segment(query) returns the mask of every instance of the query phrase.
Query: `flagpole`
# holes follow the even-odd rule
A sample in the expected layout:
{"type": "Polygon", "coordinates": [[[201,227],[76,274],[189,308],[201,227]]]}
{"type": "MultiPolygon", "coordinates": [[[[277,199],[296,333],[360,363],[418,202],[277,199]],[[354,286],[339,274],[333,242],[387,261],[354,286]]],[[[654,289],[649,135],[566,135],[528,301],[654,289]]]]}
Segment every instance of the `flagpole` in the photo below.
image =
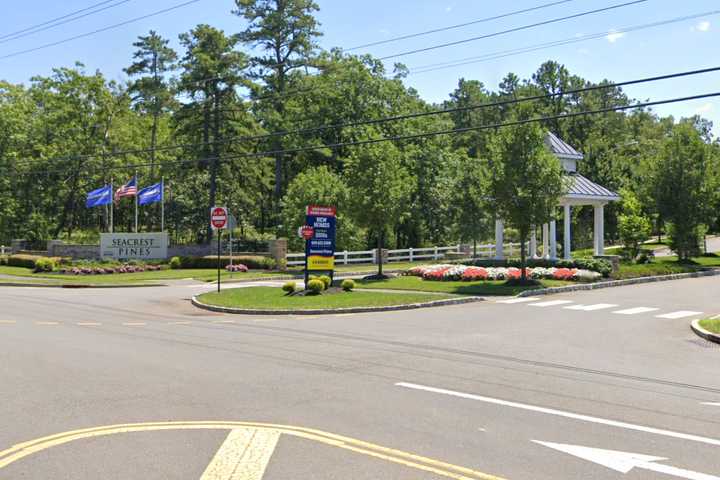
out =
{"type": "Polygon", "coordinates": [[[165,203],[164,198],[165,196],[164,175],[161,179],[161,232],[165,233],[165,203]]]}
{"type": "Polygon", "coordinates": [[[135,184],[136,188],[135,201],[135,233],[138,233],[138,200],[139,184],[137,170],[135,173],[135,184]]]}
{"type": "Polygon", "coordinates": [[[110,224],[109,229],[110,233],[114,233],[114,200],[114,192],[113,187],[114,179],[111,179],[110,188],[111,199],[110,206],[110,224]]]}

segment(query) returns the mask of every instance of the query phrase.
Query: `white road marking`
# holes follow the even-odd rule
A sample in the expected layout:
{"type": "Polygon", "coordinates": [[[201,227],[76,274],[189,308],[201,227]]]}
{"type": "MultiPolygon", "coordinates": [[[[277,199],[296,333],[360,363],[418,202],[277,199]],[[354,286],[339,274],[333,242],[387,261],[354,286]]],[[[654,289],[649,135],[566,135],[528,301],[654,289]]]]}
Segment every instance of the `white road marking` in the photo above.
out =
{"type": "Polygon", "coordinates": [[[0,325],[13,325],[17,323],[16,321],[12,320],[0,320],[0,325]]]}
{"type": "Polygon", "coordinates": [[[123,326],[145,326],[148,324],[144,322],[125,322],[127,323],[122,323],[123,326]]]}
{"type": "Polygon", "coordinates": [[[547,307],[563,305],[574,303],[573,301],[565,300],[554,300],[552,301],[548,301],[537,303],[529,304],[529,306],[540,307],[547,307]]]}
{"type": "Polygon", "coordinates": [[[279,439],[281,432],[273,430],[250,428],[238,428],[231,431],[202,475],[200,480],[261,480],[279,439]]]}
{"type": "Polygon", "coordinates": [[[716,406],[720,407],[720,402],[703,402],[700,404],[704,405],[709,406],[716,406]]]}
{"type": "Polygon", "coordinates": [[[581,446],[538,441],[533,439],[533,442],[558,451],[601,465],[609,469],[626,474],[635,469],[642,469],[690,480],[720,480],[719,477],[656,463],[657,462],[667,460],[666,458],[633,453],[601,449],[581,446]]]}
{"type": "Polygon", "coordinates": [[[570,310],[587,311],[596,311],[611,308],[618,307],[618,304],[595,304],[593,305],[576,305],[564,307],[562,308],[570,310]]]}
{"type": "Polygon", "coordinates": [[[632,315],[644,313],[651,312],[659,310],[659,308],[645,307],[635,307],[637,308],[632,308],[624,310],[617,311],[611,312],[615,314],[628,315],[632,315]]]}
{"type": "Polygon", "coordinates": [[[543,407],[520,403],[455,391],[410,383],[401,382],[394,385],[404,388],[446,395],[454,397],[480,401],[486,403],[535,412],[567,418],[575,420],[598,424],[646,433],[707,444],[720,447],[720,439],[706,437],[639,425],[620,421],[569,412],[543,407]]]}
{"type": "Polygon", "coordinates": [[[656,318],[671,319],[679,319],[694,316],[700,315],[704,312],[690,311],[677,311],[666,314],[661,315],[657,315],[656,318]]]}
{"type": "Polygon", "coordinates": [[[540,300],[540,298],[538,297],[523,297],[519,298],[513,298],[513,299],[497,301],[496,303],[505,304],[517,304],[521,303],[532,302],[540,300]]]}

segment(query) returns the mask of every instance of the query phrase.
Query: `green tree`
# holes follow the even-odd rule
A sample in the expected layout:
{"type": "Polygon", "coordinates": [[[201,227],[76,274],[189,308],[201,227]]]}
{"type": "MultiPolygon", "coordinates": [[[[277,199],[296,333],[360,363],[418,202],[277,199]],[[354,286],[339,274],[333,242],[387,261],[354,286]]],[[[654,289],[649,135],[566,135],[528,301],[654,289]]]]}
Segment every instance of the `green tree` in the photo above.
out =
{"type": "MultiPolygon", "coordinates": [[[[408,202],[414,187],[412,178],[402,163],[401,152],[392,144],[373,144],[361,147],[354,151],[348,161],[348,184],[353,194],[352,202],[355,210],[355,217],[358,223],[376,235],[379,253],[383,250],[386,236],[408,211],[408,202]]],[[[383,255],[378,254],[378,278],[383,278],[383,255]]]]}
{"type": "Polygon", "coordinates": [[[652,226],[650,219],[642,213],[642,206],[637,196],[631,191],[626,189],[620,192],[622,199],[621,213],[618,218],[618,229],[620,237],[624,247],[625,253],[629,259],[634,260],[637,258],[641,250],[641,244],[650,237],[652,226]]]}
{"type": "Polygon", "coordinates": [[[708,209],[712,195],[711,189],[710,148],[703,140],[692,122],[684,121],[676,126],[669,137],[664,142],[657,160],[653,165],[651,176],[651,182],[658,210],[662,216],[669,224],[670,245],[681,261],[687,261],[699,254],[701,238],[705,231],[705,225],[710,217],[708,209]]]}
{"type": "MultiPolygon", "coordinates": [[[[508,222],[510,226],[518,230],[521,248],[522,281],[526,282],[526,245],[532,226],[544,224],[552,219],[556,211],[565,187],[561,164],[547,149],[544,142],[545,133],[539,125],[528,123],[505,128],[490,140],[490,197],[498,217],[508,222]]],[[[523,119],[523,112],[519,112],[519,118],[523,119]]]]}
{"type": "MultiPolygon", "coordinates": [[[[250,61],[255,68],[254,77],[263,80],[265,88],[262,94],[270,108],[266,110],[268,128],[274,131],[287,129],[284,120],[286,99],[291,73],[298,69],[310,67],[318,47],[316,40],[320,37],[319,24],[313,15],[320,8],[313,0],[235,0],[237,8],[232,12],[248,21],[249,25],[239,36],[239,40],[265,53],[254,57],[250,61]]],[[[275,161],[275,198],[279,201],[283,188],[283,156],[277,153],[275,161]]],[[[273,143],[273,151],[282,149],[281,137],[275,137],[273,143]]]]}
{"type": "Polygon", "coordinates": [[[474,158],[468,158],[459,165],[456,179],[452,188],[452,202],[455,222],[460,240],[473,242],[473,257],[477,257],[477,240],[490,236],[492,217],[489,213],[488,197],[489,183],[488,167],[485,161],[474,158]]]}
{"type": "Polygon", "coordinates": [[[155,177],[156,148],[158,141],[158,132],[161,115],[167,112],[175,102],[174,95],[166,78],[167,74],[176,68],[177,54],[169,45],[169,40],[163,38],[151,29],[148,36],[140,36],[138,41],[132,44],[138,49],[133,56],[135,61],[124,71],[131,77],[140,77],[130,83],[129,91],[137,108],[145,114],[149,114],[152,118],[150,147],[151,169],[151,177],[155,177]]]}

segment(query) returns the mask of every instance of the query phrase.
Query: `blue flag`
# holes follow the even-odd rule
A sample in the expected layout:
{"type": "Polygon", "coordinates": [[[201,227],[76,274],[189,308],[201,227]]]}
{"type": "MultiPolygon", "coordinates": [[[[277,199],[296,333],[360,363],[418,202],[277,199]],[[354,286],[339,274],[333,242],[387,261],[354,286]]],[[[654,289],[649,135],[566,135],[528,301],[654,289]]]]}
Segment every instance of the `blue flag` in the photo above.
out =
{"type": "Polygon", "coordinates": [[[162,182],[161,182],[154,185],[141,189],[138,194],[138,199],[139,205],[145,205],[153,203],[162,202],[164,193],[164,186],[162,182]]]}
{"type": "Polygon", "coordinates": [[[111,204],[112,202],[112,185],[107,185],[103,187],[90,192],[87,194],[86,207],[91,208],[111,204]]]}

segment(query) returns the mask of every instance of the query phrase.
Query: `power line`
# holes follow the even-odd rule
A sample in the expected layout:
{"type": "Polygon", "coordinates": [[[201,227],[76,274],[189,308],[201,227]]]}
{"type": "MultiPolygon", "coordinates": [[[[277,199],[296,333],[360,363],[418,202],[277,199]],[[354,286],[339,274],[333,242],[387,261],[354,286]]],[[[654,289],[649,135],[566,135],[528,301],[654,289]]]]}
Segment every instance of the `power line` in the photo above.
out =
{"type": "Polygon", "coordinates": [[[461,28],[472,25],[493,21],[521,14],[548,8],[559,5],[569,3],[576,0],[562,0],[540,5],[535,7],[518,10],[481,19],[459,24],[443,27],[425,31],[401,36],[365,44],[345,49],[343,49],[347,52],[356,50],[395,42],[446,31],[461,28]]]}
{"type": "Polygon", "coordinates": [[[0,40],[0,44],[6,43],[39,33],[75,21],[110,9],[129,2],[132,0],[121,0],[114,4],[108,5],[81,15],[52,23],[41,28],[32,29],[16,35],[4,37],[0,40]]]}
{"type": "Polygon", "coordinates": [[[409,55],[448,47],[467,43],[508,34],[561,22],[594,14],[605,12],[638,4],[645,3],[650,0],[636,0],[607,7],[583,12],[563,17],[555,18],[522,26],[491,33],[456,41],[446,43],[403,52],[378,58],[380,60],[385,60],[409,55]]]}
{"type": "MultiPolygon", "coordinates": [[[[497,107],[503,107],[528,102],[554,98],[588,92],[648,83],[711,73],[720,72],[720,66],[648,77],[620,82],[603,83],[570,90],[519,98],[515,98],[492,102],[421,112],[364,120],[324,125],[299,129],[273,132],[261,135],[232,137],[221,141],[211,142],[216,145],[263,140],[279,136],[308,134],[327,130],[379,124],[416,118],[497,107]]],[[[192,143],[166,146],[151,148],[127,150],[103,153],[49,158],[44,161],[83,160],[102,157],[107,158],[128,155],[133,155],[190,148],[202,146],[202,143],[192,143]]]]}
{"type": "Polygon", "coordinates": [[[94,4],[90,6],[50,20],[45,22],[28,27],[8,34],[0,35],[0,39],[2,39],[24,33],[31,30],[59,21],[86,11],[115,1],[116,0],[107,0],[94,4]]]}
{"type": "Polygon", "coordinates": [[[143,20],[164,14],[201,1],[202,0],[191,0],[148,14],[125,21],[89,32],[32,48],[1,56],[0,55],[0,60],[15,57],[20,55],[37,51],[66,43],[79,39],[88,37],[96,34],[101,33],[143,20]]]}
{"type": "Polygon", "coordinates": [[[581,37],[573,37],[520,48],[501,51],[478,56],[468,57],[451,61],[432,64],[416,67],[410,70],[410,74],[417,74],[426,73],[434,71],[488,61],[549,48],[604,38],[613,33],[619,33],[623,34],[686,21],[720,14],[720,9],[681,17],[675,17],[667,20],[606,31],[593,34],[584,35],[581,37]]]}
{"type": "MultiPolygon", "coordinates": [[[[179,165],[203,162],[269,157],[277,155],[299,153],[311,151],[323,150],[390,142],[411,140],[478,131],[497,129],[512,126],[573,118],[577,117],[610,113],[697,100],[720,97],[720,91],[690,96],[616,106],[599,109],[548,116],[470,127],[466,127],[429,132],[338,143],[268,151],[253,153],[213,157],[197,160],[184,160],[165,162],[155,165],[161,168],[173,165],[179,165]]],[[[112,166],[100,169],[96,168],[88,168],[84,171],[129,170],[153,166],[153,163],[138,163],[119,166],[112,166]]],[[[45,174],[68,171],[66,169],[47,169],[33,172],[28,174],[45,174]]]]}

